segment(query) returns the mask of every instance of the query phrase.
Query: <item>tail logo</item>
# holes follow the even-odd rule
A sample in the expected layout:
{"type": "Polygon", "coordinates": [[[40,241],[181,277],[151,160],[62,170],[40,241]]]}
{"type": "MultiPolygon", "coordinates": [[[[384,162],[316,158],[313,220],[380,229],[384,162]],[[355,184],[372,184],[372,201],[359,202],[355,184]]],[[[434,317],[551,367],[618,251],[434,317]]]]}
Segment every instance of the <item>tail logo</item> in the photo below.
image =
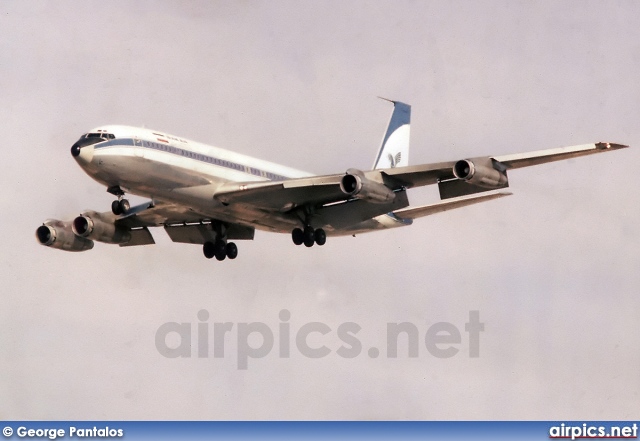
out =
{"type": "Polygon", "coordinates": [[[399,152],[394,156],[396,157],[392,156],[393,155],[389,153],[388,156],[389,161],[391,165],[390,166],[391,168],[395,168],[401,160],[402,156],[401,152],[399,152]]]}

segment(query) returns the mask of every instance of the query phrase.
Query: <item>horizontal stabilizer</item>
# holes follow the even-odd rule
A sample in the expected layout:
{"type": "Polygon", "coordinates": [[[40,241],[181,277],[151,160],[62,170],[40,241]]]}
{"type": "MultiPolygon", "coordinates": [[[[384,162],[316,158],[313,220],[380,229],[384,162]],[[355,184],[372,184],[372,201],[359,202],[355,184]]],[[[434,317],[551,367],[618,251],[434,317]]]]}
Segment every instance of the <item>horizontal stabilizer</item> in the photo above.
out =
{"type": "Polygon", "coordinates": [[[446,211],[453,209],[471,205],[478,203],[500,198],[511,195],[513,193],[505,192],[476,196],[449,200],[429,205],[417,207],[410,207],[395,211],[394,214],[398,217],[404,219],[414,219],[446,211]]]}

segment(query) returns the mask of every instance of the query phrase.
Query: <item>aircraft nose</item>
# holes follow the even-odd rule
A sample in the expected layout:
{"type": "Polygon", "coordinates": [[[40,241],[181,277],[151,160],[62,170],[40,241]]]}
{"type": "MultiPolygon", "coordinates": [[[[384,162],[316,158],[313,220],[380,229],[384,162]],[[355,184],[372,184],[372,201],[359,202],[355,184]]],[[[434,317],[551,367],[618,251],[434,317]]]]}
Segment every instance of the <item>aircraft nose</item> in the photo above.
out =
{"type": "Polygon", "coordinates": [[[79,143],[75,143],[71,148],[71,153],[78,163],[85,164],[91,162],[93,157],[94,149],[94,145],[83,146],[79,143]]]}

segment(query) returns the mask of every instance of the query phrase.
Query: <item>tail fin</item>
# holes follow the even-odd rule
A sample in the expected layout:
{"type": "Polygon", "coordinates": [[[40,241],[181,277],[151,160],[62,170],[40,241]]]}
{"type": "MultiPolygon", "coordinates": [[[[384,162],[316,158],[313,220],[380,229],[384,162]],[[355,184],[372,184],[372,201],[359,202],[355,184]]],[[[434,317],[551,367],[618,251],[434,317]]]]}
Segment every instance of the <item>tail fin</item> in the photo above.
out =
{"type": "Polygon", "coordinates": [[[409,162],[410,120],[411,106],[404,103],[381,98],[394,103],[394,109],[373,166],[372,169],[394,168],[400,166],[407,166],[409,162]]]}

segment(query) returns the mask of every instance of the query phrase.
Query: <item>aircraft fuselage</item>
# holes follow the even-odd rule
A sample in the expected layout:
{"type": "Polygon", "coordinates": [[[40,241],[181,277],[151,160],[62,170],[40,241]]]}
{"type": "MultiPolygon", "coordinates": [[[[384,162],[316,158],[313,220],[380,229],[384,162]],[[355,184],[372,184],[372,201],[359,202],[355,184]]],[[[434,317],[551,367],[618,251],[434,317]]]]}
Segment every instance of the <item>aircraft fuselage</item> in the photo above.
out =
{"type": "MultiPolygon", "coordinates": [[[[250,206],[239,204],[227,206],[212,197],[217,189],[229,182],[283,181],[289,179],[309,177],[313,174],[252,157],[147,129],[113,125],[99,127],[90,131],[89,134],[100,134],[105,137],[98,143],[84,146],[72,152],[76,161],[89,176],[108,188],[118,187],[129,193],[168,203],[187,204],[203,216],[269,231],[288,233],[301,222],[295,213],[267,213],[250,206]]],[[[327,233],[331,235],[355,233],[397,224],[394,219],[369,220],[356,227],[343,231],[337,231],[327,227],[327,233]]]]}

